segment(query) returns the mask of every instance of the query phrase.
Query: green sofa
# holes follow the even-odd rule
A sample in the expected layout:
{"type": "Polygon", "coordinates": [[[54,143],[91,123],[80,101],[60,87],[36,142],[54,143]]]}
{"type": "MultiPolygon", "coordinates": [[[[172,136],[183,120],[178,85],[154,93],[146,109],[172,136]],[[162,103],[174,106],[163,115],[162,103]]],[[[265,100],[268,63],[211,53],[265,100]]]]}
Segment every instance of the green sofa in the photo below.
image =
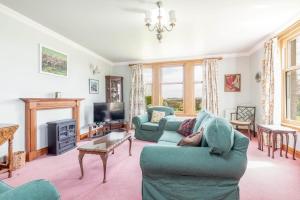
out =
{"type": "MultiPolygon", "coordinates": [[[[141,153],[140,164],[143,176],[142,187],[142,192],[143,200],[234,200],[239,200],[239,181],[246,169],[247,165],[247,151],[249,139],[240,133],[232,129],[233,141],[233,146],[229,148],[229,152],[224,155],[217,155],[211,153],[212,148],[209,147],[205,138],[202,139],[199,147],[181,147],[176,144],[183,138],[176,131],[184,119],[179,119],[173,118],[167,121],[164,131],[157,144],[145,146],[141,153]]],[[[194,130],[195,132],[200,125],[204,127],[209,120],[214,117],[210,114],[206,112],[202,112],[198,115],[194,130]]]]}
{"type": "Polygon", "coordinates": [[[1,181],[0,182],[0,199],[7,200],[57,200],[61,199],[59,194],[53,185],[49,182],[45,180],[36,180],[31,182],[30,182],[14,188],[8,185],[1,181]]]}
{"type": "Polygon", "coordinates": [[[170,118],[174,116],[174,112],[173,108],[162,106],[155,106],[147,108],[147,113],[142,115],[136,116],[132,119],[132,123],[134,124],[135,128],[135,138],[142,140],[156,142],[158,141],[162,134],[166,123],[168,118],[170,118]],[[152,113],[154,110],[157,111],[165,112],[165,118],[161,119],[159,123],[154,123],[150,122],[152,117],[152,113]]]}

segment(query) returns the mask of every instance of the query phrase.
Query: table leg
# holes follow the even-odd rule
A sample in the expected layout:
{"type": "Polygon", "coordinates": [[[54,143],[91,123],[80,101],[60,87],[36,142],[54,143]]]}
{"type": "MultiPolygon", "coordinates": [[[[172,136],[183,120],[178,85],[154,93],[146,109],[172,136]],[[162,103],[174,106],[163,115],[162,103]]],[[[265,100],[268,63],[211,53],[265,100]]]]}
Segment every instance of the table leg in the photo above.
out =
{"type": "Polygon", "coordinates": [[[8,141],[9,145],[8,143],[8,176],[9,178],[12,177],[13,160],[13,141],[14,140],[10,139],[8,141]]]}
{"type": "Polygon", "coordinates": [[[263,133],[264,133],[261,129],[261,136],[260,134],[261,140],[261,150],[264,151],[264,137],[263,133]]]}
{"type": "Polygon", "coordinates": [[[282,157],[283,145],[283,135],[284,134],[280,133],[280,157],[282,157]]]}
{"type": "Polygon", "coordinates": [[[289,138],[289,134],[285,134],[286,136],[286,158],[288,158],[288,152],[289,138]]]}
{"type": "Polygon", "coordinates": [[[132,156],[131,150],[132,146],[132,138],[131,137],[127,140],[129,140],[129,156],[132,156]]]}
{"type": "Polygon", "coordinates": [[[260,130],[259,126],[257,131],[258,139],[258,149],[261,150],[261,141],[260,134],[260,130]]]}
{"type": "MultiPolygon", "coordinates": [[[[297,137],[297,133],[293,133],[294,138],[294,142],[293,149],[294,147],[293,154],[293,160],[296,160],[295,155],[296,149],[297,137]]],[[[288,148],[288,147],[287,146],[287,148],[288,148]]]]}
{"type": "Polygon", "coordinates": [[[270,134],[272,135],[272,140],[273,138],[272,143],[272,157],[274,160],[274,154],[275,150],[276,146],[275,148],[277,140],[276,137],[277,139],[277,134],[275,133],[270,134]]]}
{"type": "Polygon", "coordinates": [[[250,124],[248,127],[248,134],[251,141],[252,138],[251,137],[250,124]]]}
{"type": "Polygon", "coordinates": [[[80,179],[82,179],[84,175],[83,166],[83,158],[85,154],[84,152],[80,151],[79,152],[79,157],[78,155],[79,162],[81,173],[81,175],[80,179]]]}
{"type": "Polygon", "coordinates": [[[114,154],[114,148],[112,151],[112,154],[114,154]]]}
{"type": "Polygon", "coordinates": [[[270,154],[271,142],[271,136],[272,136],[271,132],[268,132],[268,155],[270,158],[270,154]]]}
{"type": "Polygon", "coordinates": [[[100,154],[101,159],[103,164],[103,183],[106,183],[106,170],[107,164],[108,154],[106,153],[104,154],[100,154]]]}

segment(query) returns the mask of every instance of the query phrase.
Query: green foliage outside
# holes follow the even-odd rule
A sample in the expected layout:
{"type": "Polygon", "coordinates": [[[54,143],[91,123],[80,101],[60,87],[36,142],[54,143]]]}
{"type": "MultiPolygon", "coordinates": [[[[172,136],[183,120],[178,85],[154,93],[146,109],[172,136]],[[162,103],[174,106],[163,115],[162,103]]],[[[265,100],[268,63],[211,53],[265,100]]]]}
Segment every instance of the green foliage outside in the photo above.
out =
{"type": "Polygon", "coordinates": [[[163,105],[166,106],[174,108],[175,111],[183,111],[183,99],[174,99],[176,98],[172,99],[171,98],[169,99],[163,99],[163,105]]]}
{"type": "Polygon", "coordinates": [[[148,106],[152,104],[152,96],[145,96],[145,100],[146,106],[148,106]]]}
{"type": "Polygon", "coordinates": [[[195,101],[195,108],[196,112],[197,112],[201,111],[202,107],[202,98],[196,98],[195,101]]]}

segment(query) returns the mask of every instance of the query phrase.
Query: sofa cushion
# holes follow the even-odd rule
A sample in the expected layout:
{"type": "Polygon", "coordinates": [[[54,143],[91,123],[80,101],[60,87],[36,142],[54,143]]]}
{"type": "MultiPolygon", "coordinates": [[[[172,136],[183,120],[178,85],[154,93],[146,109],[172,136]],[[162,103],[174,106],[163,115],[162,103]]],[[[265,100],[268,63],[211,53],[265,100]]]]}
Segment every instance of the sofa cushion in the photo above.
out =
{"type": "Polygon", "coordinates": [[[0,182],[0,195],[2,193],[10,190],[13,189],[12,187],[1,181],[0,182]]]}
{"type": "Polygon", "coordinates": [[[203,130],[197,133],[195,133],[184,138],[180,140],[180,143],[179,141],[178,146],[199,146],[201,140],[203,135],[203,130]]]}
{"type": "Polygon", "coordinates": [[[230,123],[225,120],[225,119],[217,117],[213,117],[207,122],[205,127],[204,129],[204,133],[205,139],[209,147],[211,148],[210,153],[216,154],[220,155],[228,153],[231,149],[233,145],[234,141],[234,130],[230,123]]]}
{"type": "Polygon", "coordinates": [[[204,119],[209,116],[211,116],[211,114],[205,110],[201,110],[203,111],[199,112],[196,118],[196,120],[195,124],[193,128],[193,131],[191,132],[195,133],[197,132],[204,119]]]}
{"type": "Polygon", "coordinates": [[[183,136],[175,131],[164,131],[160,139],[158,140],[161,141],[172,142],[177,144],[183,137],[183,136]]]}
{"type": "Polygon", "coordinates": [[[186,137],[187,136],[192,134],[193,128],[196,121],[196,118],[191,118],[193,119],[187,119],[182,122],[178,130],[177,131],[177,132],[186,137]]]}
{"type": "Polygon", "coordinates": [[[147,107],[148,118],[151,119],[152,117],[152,112],[156,110],[157,111],[165,112],[165,116],[172,115],[174,115],[174,109],[169,107],[163,106],[153,106],[148,108],[147,107]]]}
{"type": "Polygon", "coordinates": [[[165,112],[160,111],[156,111],[156,110],[152,112],[151,122],[154,123],[159,123],[160,120],[164,117],[165,117],[165,112]]]}
{"type": "Polygon", "coordinates": [[[141,129],[144,130],[153,131],[157,131],[159,128],[159,124],[150,122],[145,122],[147,123],[144,123],[141,125],[141,129]]]}

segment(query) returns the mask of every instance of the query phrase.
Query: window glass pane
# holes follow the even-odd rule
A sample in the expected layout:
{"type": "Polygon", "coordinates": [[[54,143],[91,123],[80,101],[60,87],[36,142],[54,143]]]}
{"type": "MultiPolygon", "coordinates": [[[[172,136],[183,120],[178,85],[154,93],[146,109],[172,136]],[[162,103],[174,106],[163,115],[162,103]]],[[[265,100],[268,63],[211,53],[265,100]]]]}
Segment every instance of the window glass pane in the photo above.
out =
{"type": "Polygon", "coordinates": [[[286,111],[287,119],[291,120],[295,120],[300,121],[300,69],[297,70],[289,71],[286,73],[286,111]]]}
{"type": "Polygon", "coordinates": [[[202,83],[196,83],[194,88],[195,90],[194,95],[195,93],[195,109],[196,111],[200,111],[201,110],[202,96],[202,83]]]}
{"type": "Polygon", "coordinates": [[[168,106],[174,108],[175,111],[183,111],[183,84],[163,84],[161,88],[162,90],[163,105],[166,106],[168,106]]]}
{"type": "Polygon", "coordinates": [[[143,71],[144,88],[145,92],[145,102],[147,106],[152,104],[152,68],[144,68],[143,71]]]}
{"type": "Polygon", "coordinates": [[[289,67],[292,66],[296,66],[300,65],[300,36],[298,36],[298,37],[290,41],[289,40],[288,47],[288,52],[289,64],[288,62],[289,67]]]}
{"type": "Polygon", "coordinates": [[[174,67],[165,67],[161,68],[162,76],[162,83],[183,82],[183,67],[181,66],[178,66],[174,67]]]}
{"type": "Polygon", "coordinates": [[[197,82],[201,82],[203,77],[202,76],[202,66],[200,65],[196,65],[194,68],[194,81],[197,82]]]}

